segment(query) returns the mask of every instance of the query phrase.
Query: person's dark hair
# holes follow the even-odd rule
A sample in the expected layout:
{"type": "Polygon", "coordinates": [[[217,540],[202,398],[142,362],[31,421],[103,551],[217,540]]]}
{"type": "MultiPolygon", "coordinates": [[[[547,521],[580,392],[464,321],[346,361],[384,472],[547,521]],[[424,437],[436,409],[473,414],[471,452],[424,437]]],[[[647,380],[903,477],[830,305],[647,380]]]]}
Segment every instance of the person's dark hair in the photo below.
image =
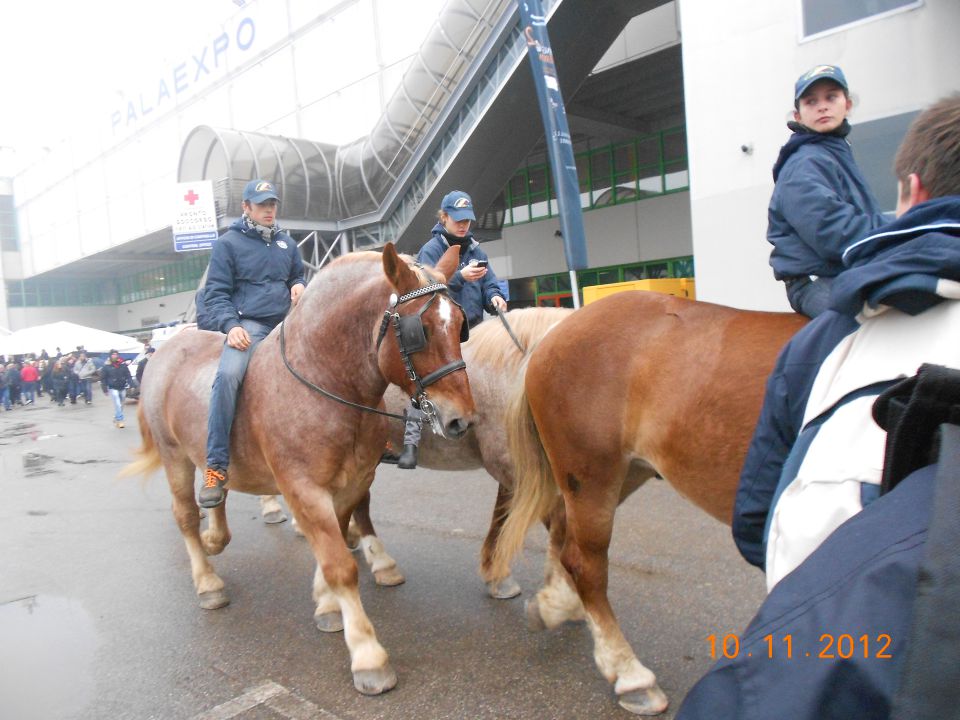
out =
{"type": "Polygon", "coordinates": [[[931,198],[960,194],[960,92],[939,101],[918,115],[911,124],[897,153],[894,164],[894,172],[901,185],[901,195],[909,191],[909,175],[916,174],[931,198]]]}

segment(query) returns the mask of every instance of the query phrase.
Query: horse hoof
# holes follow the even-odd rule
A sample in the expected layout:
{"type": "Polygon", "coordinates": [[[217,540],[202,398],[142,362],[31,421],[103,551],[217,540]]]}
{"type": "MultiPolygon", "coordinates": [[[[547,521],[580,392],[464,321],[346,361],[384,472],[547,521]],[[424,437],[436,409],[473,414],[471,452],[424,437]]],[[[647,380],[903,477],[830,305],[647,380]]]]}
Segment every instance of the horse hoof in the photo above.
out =
{"type": "Polygon", "coordinates": [[[655,685],[650,688],[633,690],[618,696],[619,705],[630,712],[635,714],[648,716],[657,715],[665,711],[669,703],[668,699],[659,686],[655,685]]]}
{"type": "Polygon", "coordinates": [[[221,608],[229,604],[230,601],[226,593],[222,590],[199,593],[200,607],[206,610],[213,610],[221,608]]]}
{"type": "Polygon", "coordinates": [[[344,629],[342,614],[338,611],[333,611],[314,616],[317,628],[323,632],[330,633],[339,632],[344,629]]]}
{"type": "Polygon", "coordinates": [[[405,576],[395,567],[373,572],[376,583],[381,586],[390,587],[401,585],[405,582],[405,576]]]}
{"type": "Polygon", "coordinates": [[[526,601],[524,605],[527,621],[528,629],[535,632],[546,630],[547,627],[541,616],[536,598],[534,598],[526,601]]]}
{"type": "Polygon", "coordinates": [[[397,683],[397,677],[391,666],[388,664],[382,668],[366,670],[361,670],[353,672],[353,677],[355,688],[361,693],[367,695],[375,695],[383,693],[395,687],[397,683]]]}
{"type": "Polygon", "coordinates": [[[513,598],[521,594],[521,589],[518,583],[509,575],[498,581],[491,581],[487,583],[487,587],[489,596],[495,599],[505,600],[513,598]]]}
{"type": "Polygon", "coordinates": [[[267,513],[263,515],[263,522],[267,524],[277,524],[285,522],[287,520],[287,516],[280,510],[275,510],[267,513]]]}

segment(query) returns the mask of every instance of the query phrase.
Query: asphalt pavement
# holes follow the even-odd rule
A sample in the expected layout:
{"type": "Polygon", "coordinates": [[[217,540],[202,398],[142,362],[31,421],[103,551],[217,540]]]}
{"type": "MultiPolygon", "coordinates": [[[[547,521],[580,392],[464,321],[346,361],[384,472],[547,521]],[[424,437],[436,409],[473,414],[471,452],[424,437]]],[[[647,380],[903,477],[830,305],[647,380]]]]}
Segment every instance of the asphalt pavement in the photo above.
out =
{"type": "MultiPolygon", "coordinates": [[[[35,405],[0,413],[0,717],[10,720],[164,718],[251,719],[458,719],[629,718],[594,665],[590,635],[584,624],[568,624],[548,633],[527,631],[522,606],[540,584],[545,533],[535,530],[514,570],[525,594],[508,602],[489,599],[476,570],[497,487],[485,472],[406,471],[383,465],[373,488],[372,515],[380,536],[408,580],[398,588],[377,587],[361,558],[361,598],[400,679],[395,689],[379,697],[362,697],[353,688],[343,634],[324,635],[314,627],[310,591],[314,562],[306,542],[286,523],[268,526],[260,520],[258,499],[236,493],[227,500],[233,542],[212,564],[225,582],[232,604],[215,612],[199,609],[191,581],[187,555],[170,510],[169,491],[161,473],[145,480],[116,478],[139,441],[135,405],[127,405],[127,428],[114,428],[110,399],[98,394],[93,405],[54,406],[44,397],[35,405]]],[[[619,509],[611,553],[610,596],[626,636],[672,701],[663,718],[672,718],[686,692],[712,664],[707,636],[741,632],[764,596],[762,576],[739,559],[727,529],[682,499],[662,480],[650,481],[619,509]]]]}

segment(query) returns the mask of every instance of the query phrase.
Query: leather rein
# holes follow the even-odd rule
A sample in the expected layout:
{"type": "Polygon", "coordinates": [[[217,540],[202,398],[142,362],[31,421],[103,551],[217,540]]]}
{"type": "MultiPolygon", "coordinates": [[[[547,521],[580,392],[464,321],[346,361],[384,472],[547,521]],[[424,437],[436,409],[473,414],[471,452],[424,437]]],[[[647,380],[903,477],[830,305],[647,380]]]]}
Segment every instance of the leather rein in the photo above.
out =
{"type": "MultiPolygon", "coordinates": [[[[376,343],[378,351],[390,324],[394,329],[400,354],[409,378],[415,385],[417,392],[410,398],[420,409],[437,432],[442,434],[433,404],[427,398],[426,388],[451,373],[465,369],[466,365],[462,359],[450,362],[421,378],[413,365],[411,355],[426,348],[426,340],[422,324],[422,316],[436,298],[437,294],[449,290],[445,284],[433,283],[400,296],[391,293],[388,309],[384,311],[376,343]],[[430,299],[415,315],[401,317],[397,309],[400,305],[426,295],[431,295],[430,299]]],[[[311,382],[292,367],[287,357],[285,342],[285,321],[280,324],[280,342],[281,356],[287,370],[299,381],[311,389],[334,401],[355,409],[405,421],[405,416],[385,411],[347,400],[311,382]]],[[[467,327],[465,316],[463,327],[467,327]]]]}

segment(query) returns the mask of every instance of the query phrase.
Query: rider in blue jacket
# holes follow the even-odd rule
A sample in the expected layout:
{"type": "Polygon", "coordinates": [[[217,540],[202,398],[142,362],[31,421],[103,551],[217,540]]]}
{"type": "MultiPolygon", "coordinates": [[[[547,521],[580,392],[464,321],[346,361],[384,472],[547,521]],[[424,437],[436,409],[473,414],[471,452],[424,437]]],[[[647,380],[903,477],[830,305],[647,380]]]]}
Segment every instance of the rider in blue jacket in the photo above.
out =
{"type": "MultiPolygon", "coordinates": [[[[438,222],[432,230],[432,237],[421,247],[416,260],[423,265],[435,266],[446,251],[453,245],[460,245],[460,263],[457,271],[447,281],[450,297],[463,306],[470,328],[483,321],[485,309],[492,314],[506,311],[507,305],[487,256],[470,232],[471,223],[476,220],[470,195],[462,191],[453,191],[444,196],[438,216],[438,222]]],[[[422,428],[423,414],[411,403],[407,410],[403,452],[395,460],[401,469],[412,469],[416,467],[419,442],[422,428]]],[[[384,460],[393,461],[389,456],[385,455],[384,460]]]]}
{"type": "Polygon", "coordinates": [[[238,393],[254,348],[282,320],[292,304],[297,302],[304,289],[303,265],[298,246],[291,236],[279,228],[275,223],[279,200],[272,182],[256,179],[246,184],[242,198],[243,215],[215,243],[209,266],[203,300],[206,312],[219,331],[227,335],[213,387],[209,407],[207,452],[204,485],[199,495],[199,504],[206,508],[216,507],[224,501],[229,459],[229,439],[235,413],[238,393]]]}
{"type": "MultiPolygon", "coordinates": [[[[687,696],[677,720],[765,718],[812,720],[827,717],[888,718],[901,687],[901,672],[910,653],[923,657],[931,647],[908,647],[915,603],[926,597],[917,585],[931,580],[919,571],[932,518],[933,474],[927,466],[881,496],[891,457],[886,434],[876,420],[875,398],[927,365],[960,370],[960,140],[960,94],[937,103],[914,119],[894,162],[900,191],[896,221],[851,244],[843,254],[844,269],[833,282],[831,308],[801,330],[785,347],[768,382],[763,410],[742,471],[734,508],[733,535],[742,556],[766,571],[770,594],[740,640],[738,654],[717,664],[687,696]]],[[[914,434],[924,416],[913,416],[898,442],[920,443],[914,434]]],[[[907,416],[918,404],[902,405],[907,416]]],[[[945,514],[955,524],[948,499],[945,514]]]]}
{"type": "Polygon", "coordinates": [[[794,120],[787,125],[794,133],[782,148],[773,170],[775,186],[769,207],[767,239],[774,246],[770,258],[775,278],[784,281],[791,306],[798,312],[813,318],[828,308],[830,282],[843,268],[840,255],[850,243],[867,235],[886,221],[855,161],[846,137],[851,129],[846,117],[851,107],[846,79],[840,68],[832,65],[819,65],[801,76],[796,82],[794,120]]]}

